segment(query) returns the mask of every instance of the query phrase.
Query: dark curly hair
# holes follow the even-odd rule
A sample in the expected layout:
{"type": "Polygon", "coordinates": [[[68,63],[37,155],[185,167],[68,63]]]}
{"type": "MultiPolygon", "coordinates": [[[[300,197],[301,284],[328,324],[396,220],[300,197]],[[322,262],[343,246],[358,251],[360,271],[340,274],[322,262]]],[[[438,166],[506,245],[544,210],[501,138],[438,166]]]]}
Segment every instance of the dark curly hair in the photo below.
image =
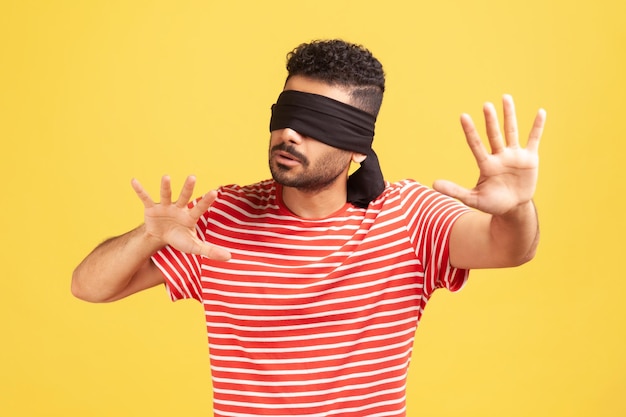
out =
{"type": "Polygon", "coordinates": [[[287,62],[286,66],[288,73],[287,81],[292,76],[299,75],[325,82],[331,85],[338,85],[347,88],[351,96],[353,105],[376,116],[380,108],[385,88],[385,77],[382,64],[373,56],[371,52],[362,46],[336,39],[334,40],[318,40],[307,43],[303,43],[287,54],[287,62]]]}

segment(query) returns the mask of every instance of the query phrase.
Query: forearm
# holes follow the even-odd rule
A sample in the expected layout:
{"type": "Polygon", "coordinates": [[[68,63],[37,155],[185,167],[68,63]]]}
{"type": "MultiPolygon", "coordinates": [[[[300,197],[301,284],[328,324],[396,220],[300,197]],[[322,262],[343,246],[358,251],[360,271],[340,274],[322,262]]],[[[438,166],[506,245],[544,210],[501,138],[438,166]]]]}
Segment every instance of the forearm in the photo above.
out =
{"type": "Polygon", "coordinates": [[[150,260],[151,255],[163,246],[160,242],[145,233],[145,227],[143,225],[123,235],[109,239],[98,246],[83,260],[73,272],[71,288],[74,295],[83,300],[95,302],[104,302],[119,298],[127,290],[133,279],[139,275],[144,276],[152,273],[154,267],[150,260]]]}
{"type": "Polygon", "coordinates": [[[539,240],[539,223],[536,208],[532,200],[531,200],[502,215],[495,215],[491,217],[490,227],[491,245],[493,249],[497,254],[503,266],[516,266],[530,261],[535,255],[539,240]]]}
{"type": "Polygon", "coordinates": [[[493,215],[476,210],[466,213],[457,220],[452,229],[450,239],[450,262],[452,266],[465,269],[498,268],[517,266],[529,261],[534,257],[539,239],[539,230],[537,213],[531,200],[502,215],[493,215]]]}

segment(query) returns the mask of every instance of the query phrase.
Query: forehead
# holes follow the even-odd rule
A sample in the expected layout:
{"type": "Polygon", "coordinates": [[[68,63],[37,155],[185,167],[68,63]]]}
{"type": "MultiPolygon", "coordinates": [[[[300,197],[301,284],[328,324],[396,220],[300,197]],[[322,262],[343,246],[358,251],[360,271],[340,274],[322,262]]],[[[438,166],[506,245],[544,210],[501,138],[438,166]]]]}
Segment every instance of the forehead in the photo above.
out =
{"type": "Polygon", "coordinates": [[[284,86],[284,90],[292,90],[315,94],[322,95],[347,104],[351,104],[351,98],[348,90],[344,87],[333,85],[317,80],[303,76],[297,75],[289,78],[284,86]]]}

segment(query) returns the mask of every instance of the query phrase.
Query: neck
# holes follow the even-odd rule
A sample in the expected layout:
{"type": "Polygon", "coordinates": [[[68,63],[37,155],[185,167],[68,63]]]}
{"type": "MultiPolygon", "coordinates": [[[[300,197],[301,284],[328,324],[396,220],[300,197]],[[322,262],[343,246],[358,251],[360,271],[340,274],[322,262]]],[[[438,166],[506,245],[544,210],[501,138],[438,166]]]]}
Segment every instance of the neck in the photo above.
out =
{"type": "Polygon", "coordinates": [[[346,203],[347,186],[345,181],[337,181],[334,185],[323,190],[313,191],[308,191],[290,187],[282,186],[282,198],[283,202],[290,211],[301,218],[310,219],[319,219],[324,218],[334,213],[343,207],[346,203]]]}

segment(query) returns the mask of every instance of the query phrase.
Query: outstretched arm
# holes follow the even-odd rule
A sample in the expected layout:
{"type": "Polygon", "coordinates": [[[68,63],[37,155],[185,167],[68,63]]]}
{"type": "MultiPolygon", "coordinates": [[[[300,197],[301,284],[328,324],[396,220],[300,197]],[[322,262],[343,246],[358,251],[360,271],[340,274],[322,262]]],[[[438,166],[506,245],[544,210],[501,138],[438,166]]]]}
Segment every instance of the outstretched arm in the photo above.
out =
{"type": "Polygon", "coordinates": [[[169,177],[163,176],[161,184],[161,203],[155,203],[136,179],[132,181],[132,186],[145,207],[145,223],[137,228],[123,235],[107,240],[93,250],[78,266],[73,273],[71,289],[75,296],[84,300],[94,302],[106,302],[113,301],[164,282],[163,276],[150,259],[153,254],[168,244],[183,252],[205,256],[218,260],[229,260],[230,254],[222,248],[202,242],[196,235],[195,226],[201,215],[209,208],[216,196],[215,192],[206,193],[193,208],[187,208],[195,185],[195,177],[188,177],[177,201],[171,202],[171,187],[169,177]]]}
{"type": "Polygon", "coordinates": [[[489,268],[515,266],[526,262],[534,257],[539,238],[539,229],[537,213],[532,199],[536,188],[538,173],[538,148],[546,117],[544,109],[538,111],[525,148],[520,146],[515,109],[512,98],[506,94],[503,99],[504,125],[504,136],[501,132],[494,106],[488,102],[483,109],[491,154],[485,148],[471,118],[465,114],[460,117],[467,142],[475,158],[480,172],[475,188],[467,189],[451,182],[443,180],[436,181],[433,186],[438,191],[458,199],[475,210],[464,215],[456,221],[451,232],[450,241],[450,261],[453,266],[461,268],[489,268]]]}

